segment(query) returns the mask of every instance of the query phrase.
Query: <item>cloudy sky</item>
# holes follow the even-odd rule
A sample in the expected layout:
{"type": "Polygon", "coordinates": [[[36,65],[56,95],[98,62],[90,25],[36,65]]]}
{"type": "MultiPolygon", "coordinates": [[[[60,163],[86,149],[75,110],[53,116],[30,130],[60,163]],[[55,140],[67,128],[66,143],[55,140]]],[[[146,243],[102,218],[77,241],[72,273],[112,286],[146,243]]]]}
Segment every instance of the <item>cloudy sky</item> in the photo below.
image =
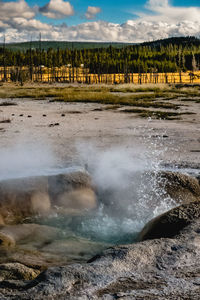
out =
{"type": "Polygon", "coordinates": [[[40,32],[43,40],[96,41],[125,42],[139,42],[152,40],[174,36],[185,36],[192,35],[200,37],[200,0],[101,0],[21,0],[0,0],[0,42],[2,42],[5,34],[7,42],[27,41],[31,39],[37,40],[40,32]]]}

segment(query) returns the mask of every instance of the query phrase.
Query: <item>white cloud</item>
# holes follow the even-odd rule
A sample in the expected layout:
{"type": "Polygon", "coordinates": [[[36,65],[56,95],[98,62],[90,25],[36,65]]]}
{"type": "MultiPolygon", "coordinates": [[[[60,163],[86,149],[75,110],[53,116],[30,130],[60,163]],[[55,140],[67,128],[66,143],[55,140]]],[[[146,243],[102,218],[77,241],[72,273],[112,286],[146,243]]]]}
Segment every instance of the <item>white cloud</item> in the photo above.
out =
{"type": "Polygon", "coordinates": [[[50,0],[50,2],[38,10],[45,16],[49,18],[56,19],[61,19],[65,18],[74,14],[74,10],[70,2],[61,0],[50,0]]]}
{"type": "Polygon", "coordinates": [[[169,4],[168,0],[148,0],[146,5],[147,9],[149,7],[150,9],[154,9],[157,8],[155,9],[164,8],[168,6],[169,6],[169,4]]]}
{"type": "Polygon", "coordinates": [[[85,17],[88,19],[93,19],[97,16],[95,15],[101,12],[101,8],[100,7],[88,6],[88,8],[85,14],[85,17]]]}
{"type": "Polygon", "coordinates": [[[141,18],[150,21],[158,22],[161,21],[165,21],[169,23],[175,23],[185,21],[200,21],[200,8],[198,7],[178,7],[172,6],[170,5],[168,0],[149,0],[148,2],[147,0],[146,8],[151,11],[154,15],[142,14],[138,14],[141,18]]]}
{"type": "Polygon", "coordinates": [[[6,34],[6,40],[8,41],[13,41],[15,34],[18,39],[21,34],[21,30],[26,27],[26,31],[29,30],[34,30],[36,26],[37,27],[40,22],[34,19],[35,16],[37,11],[36,7],[32,8],[23,0],[19,0],[15,2],[14,1],[6,2],[0,1],[0,32],[2,32],[1,37],[5,32],[6,34]]]}
{"type": "Polygon", "coordinates": [[[22,18],[13,18],[13,20],[12,21],[15,26],[15,29],[17,29],[21,31],[25,30],[28,31],[36,31],[38,34],[38,31],[42,32],[43,31],[45,32],[52,29],[52,25],[46,24],[41,22],[41,21],[34,19],[26,20],[28,19],[22,18]]]}
{"type": "MultiPolygon", "coordinates": [[[[68,26],[64,23],[61,25],[56,25],[44,23],[35,18],[37,12],[35,8],[30,8],[24,0],[20,0],[16,2],[4,2],[0,1],[1,8],[0,13],[0,36],[1,40],[6,32],[6,41],[24,41],[29,40],[31,35],[33,39],[38,39],[38,32],[42,33],[42,39],[47,40],[95,41],[128,42],[140,42],[165,38],[175,36],[185,36],[192,35],[200,37],[200,7],[174,7],[166,0],[148,0],[146,4],[147,13],[138,13],[138,19],[129,20],[122,24],[110,23],[112,22],[98,21],[88,22],[74,26],[68,26]]],[[[63,18],[74,13],[70,3],[60,0],[52,0],[45,6],[38,9],[38,13],[42,13],[53,18],[63,18]]],[[[93,16],[98,13],[100,8],[94,7],[88,7],[87,12],[93,16]]]]}
{"type": "Polygon", "coordinates": [[[11,18],[18,17],[22,17],[28,19],[32,18],[36,15],[35,14],[34,10],[29,7],[27,3],[23,0],[19,0],[16,2],[6,2],[0,1],[0,20],[3,21],[9,20],[11,18]]]}
{"type": "Polygon", "coordinates": [[[13,40],[18,41],[29,40],[31,34],[33,39],[38,39],[38,32],[41,32],[43,40],[63,40],[80,41],[96,41],[141,42],[149,40],[154,40],[164,38],[171,36],[198,35],[200,31],[200,22],[196,23],[189,21],[179,22],[176,24],[170,24],[163,22],[154,23],[149,21],[129,21],[121,25],[102,21],[91,22],[69,27],[64,24],[55,26],[42,23],[36,20],[32,20],[14,19],[16,29],[7,29],[6,39],[9,41],[13,40]]]}

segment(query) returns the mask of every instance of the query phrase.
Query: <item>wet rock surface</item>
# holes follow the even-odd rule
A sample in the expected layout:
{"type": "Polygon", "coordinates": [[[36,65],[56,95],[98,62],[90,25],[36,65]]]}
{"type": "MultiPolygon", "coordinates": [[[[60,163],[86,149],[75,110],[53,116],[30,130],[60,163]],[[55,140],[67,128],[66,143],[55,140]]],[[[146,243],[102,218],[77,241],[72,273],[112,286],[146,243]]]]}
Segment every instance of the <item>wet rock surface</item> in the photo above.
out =
{"type": "Polygon", "coordinates": [[[86,263],[80,264],[73,264],[68,266],[52,267],[43,272],[35,279],[27,281],[23,280],[10,282],[9,280],[3,280],[0,284],[0,292],[2,295],[2,299],[28,299],[53,299],[57,298],[62,299],[135,299],[199,299],[200,285],[200,221],[199,217],[200,203],[185,204],[165,214],[170,219],[173,215],[173,221],[179,220],[181,214],[185,219],[189,220],[186,226],[180,227],[179,230],[173,238],[161,238],[148,240],[130,245],[123,245],[109,248],[86,263]]]}
{"type": "Polygon", "coordinates": [[[66,223],[71,221],[73,217],[84,215],[96,208],[97,204],[96,194],[92,182],[91,178],[87,172],[77,170],[66,173],[46,176],[38,176],[4,180],[0,181],[0,263],[17,263],[24,264],[28,267],[43,270],[50,266],[73,263],[75,261],[86,261],[101,249],[106,249],[101,243],[89,241],[83,238],[76,237],[73,232],[65,228],[65,223],[61,229],[58,219],[64,219],[66,223]]]}
{"type": "Polygon", "coordinates": [[[23,222],[24,219],[38,214],[43,215],[47,215],[60,208],[68,208],[68,210],[62,211],[66,214],[71,212],[72,209],[74,213],[79,213],[85,209],[92,209],[96,207],[96,198],[90,175],[82,170],[65,174],[61,174],[48,176],[39,176],[23,178],[11,179],[0,181],[0,225],[9,224],[15,224],[23,222]],[[79,192],[79,197],[75,196],[79,192]]]}
{"type": "MultiPolygon", "coordinates": [[[[187,197],[193,195],[190,202],[184,198],[178,198],[183,204],[159,216],[151,221],[145,226],[140,235],[140,242],[134,244],[109,247],[104,251],[106,245],[83,238],[77,238],[65,230],[64,239],[62,229],[52,226],[30,223],[5,225],[5,217],[0,229],[0,299],[59,299],[70,299],[74,300],[95,299],[185,299],[199,299],[200,287],[200,219],[199,185],[196,179],[185,175],[169,172],[162,172],[159,183],[164,182],[166,188],[176,199],[178,189],[180,195],[188,192],[187,197]],[[93,253],[100,253],[92,258],[93,253]]],[[[32,181],[30,186],[26,185],[26,190],[36,192],[35,184],[39,182],[39,192],[48,194],[50,201],[50,212],[55,203],[60,205],[61,211],[57,210],[61,215],[67,213],[69,217],[74,215],[74,210],[93,209],[97,204],[95,196],[95,190],[87,173],[82,176],[78,174],[60,176],[42,181],[32,181]],[[49,185],[51,181],[51,187],[55,184],[57,191],[50,190],[49,185]]],[[[27,218],[30,213],[36,214],[32,207],[28,211],[27,218]]],[[[12,199],[11,203],[15,203],[15,198],[12,199]]]]}
{"type": "Polygon", "coordinates": [[[20,263],[6,263],[4,264],[0,264],[0,279],[1,281],[10,280],[24,280],[24,281],[28,280],[32,280],[36,278],[40,273],[40,270],[34,269],[26,266],[20,263]]]}
{"type": "Polygon", "coordinates": [[[15,244],[23,244],[25,245],[30,243],[34,246],[40,247],[44,244],[48,243],[49,242],[57,237],[58,238],[61,234],[60,230],[54,227],[36,224],[20,224],[16,225],[5,226],[1,229],[0,230],[0,244],[3,246],[8,246],[13,247],[17,245],[15,244]]]}
{"type": "Polygon", "coordinates": [[[171,238],[176,236],[179,232],[182,229],[186,226],[192,223],[192,221],[197,220],[195,219],[200,219],[200,202],[192,202],[188,204],[184,204],[173,209],[155,218],[146,224],[139,236],[139,240],[144,240],[160,238],[171,238]]]}
{"type": "Polygon", "coordinates": [[[155,175],[157,176],[159,180],[159,184],[163,187],[165,191],[171,198],[175,199],[177,203],[181,204],[182,203],[188,203],[194,201],[200,201],[200,186],[198,178],[177,172],[161,171],[163,172],[159,172],[155,175]]]}

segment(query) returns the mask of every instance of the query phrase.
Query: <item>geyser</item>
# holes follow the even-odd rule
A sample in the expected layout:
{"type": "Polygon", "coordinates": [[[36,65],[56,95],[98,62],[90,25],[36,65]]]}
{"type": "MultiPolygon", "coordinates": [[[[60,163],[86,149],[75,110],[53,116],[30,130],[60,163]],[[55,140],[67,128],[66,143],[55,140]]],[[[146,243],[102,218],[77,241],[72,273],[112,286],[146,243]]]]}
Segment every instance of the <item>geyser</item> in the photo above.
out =
{"type": "Polygon", "coordinates": [[[156,174],[160,168],[159,161],[155,154],[153,158],[145,147],[138,147],[133,149],[122,147],[113,147],[101,150],[93,145],[86,145],[82,143],[77,146],[80,157],[80,163],[87,165],[88,170],[92,177],[93,182],[96,187],[99,201],[100,204],[98,208],[93,214],[83,218],[81,222],[74,222],[73,228],[88,238],[116,244],[133,242],[136,238],[138,233],[146,222],[157,215],[175,206],[176,202],[166,192],[163,185],[159,185],[160,178],[156,174]]]}
{"type": "MultiPolygon", "coordinates": [[[[19,262],[25,261],[27,265],[35,264],[40,256],[38,264],[42,266],[55,265],[77,261],[84,261],[110,245],[126,243],[133,243],[144,224],[154,217],[176,206],[183,199],[181,195],[185,195],[189,191],[189,198],[197,199],[200,195],[199,187],[196,180],[184,175],[184,176],[160,170],[159,161],[156,156],[150,157],[149,152],[141,148],[130,149],[119,147],[100,150],[93,145],[89,146],[82,144],[78,145],[79,159],[77,163],[81,167],[67,168],[56,168],[54,156],[48,155],[40,166],[41,157],[37,160],[40,152],[37,147],[33,147],[26,159],[24,164],[20,164],[19,153],[15,158],[19,161],[14,163],[14,158],[9,159],[9,155],[15,155],[10,149],[4,157],[5,161],[1,170],[0,193],[0,211],[1,223],[0,236],[1,244],[7,247],[16,247],[15,259],[19,262]],[[176,185],[173,184],[176,177],[176,185]]],[[[25,152],[30,148],[25,148],[25,152]]]]}

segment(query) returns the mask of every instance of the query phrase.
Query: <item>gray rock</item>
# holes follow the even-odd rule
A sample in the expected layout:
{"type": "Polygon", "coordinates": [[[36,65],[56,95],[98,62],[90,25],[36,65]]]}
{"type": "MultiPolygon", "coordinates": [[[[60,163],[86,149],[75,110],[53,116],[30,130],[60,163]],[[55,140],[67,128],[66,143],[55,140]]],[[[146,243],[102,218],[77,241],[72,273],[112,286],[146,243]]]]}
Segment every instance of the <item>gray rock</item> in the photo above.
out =
{"type": "MultiPolygon", "coordinates": [[[[93,300],[102,299],[106,300],[115,299],[142,299],[160,299],[164,300],[169,299],[199,299],[200,289],[200,202],[192,202],[194,203],[184,204],[164,214],[152,221],[143,232],[143,239],[150,238],[151,239],[128,245],[123,245],[109,248],[88,261],[88,263],[78,264],[64,265],[60,267],[52,267],[43,272],[33,280],[18,280],[3,280],[0,284],[0,299],[45,300],[49,299],[78,300],[93,300]]],[[[185,180],[175,177],[170,175],[172,184],[177,187],[181,186],[185,189],[188,189],[194,195],[198,194],[198,185],[192,186],[185,180]]],[[[56,248],[56,242],[46,247],[51,250],[56,248]]],[[[70,192],[69,189],[63,192],[70,192]]]]}
{"type": "Polygon", "coordinates": [[[200,202],[192,202],[190,203],[181,205],[155,218],[146,224],[142,231],[141,232],[139,238],[139,240],[143,240],[159,238],[168,237],[173,237],[177,235],[184,227],[200,217],[200,202]]]}
{"type": "Polygon", "coordinates": [[[76,171],[71,173],[55,175],[53,176],[48,176],[49,193],[52,200],[52,201],[56,203],[57,198],[64,193],[74,191],[72,190],[80,189],[84,188],[93,189],[92,181],[91,178],[88,173],[80,171],[76,171]]]}
{"type": "Polygon", "coordinates": [[[34,269],[26,266],[20,263],[8,263],[4,264],[0,264],[0,280],[32,280],[38,276],[40,274],[40,270],[34,269]]]}
{"type": "Polygon", "coordinates": [[[198,179],[194,177],[176,172],[167,172],[163,171],[156,174],[158,182],[158,183],[162,189],[163,187],[165,191],[167,195],[168,195],[178,203],[180,204],[184,203],[188,203],[194,201],[200,201],[200,185],[198,179]]]}
{"type": "Polygon", "coordinates": [[[88,173],[81,171],[75,171],[64,174],[45,176],[39,176],[6,180],[0,181],[0,225],[22,223],[25,218],[36,215],[47,215],[51,213],[55,206],[59,206],[61,208],[69,208],[69,214],[71,209],[76,208],[79,214],[81,210],[88,209],[94,209],[97,205],[96,195],[92,183],[91,178],[88,173]]]}
{"type": "Polygon", "coordinates": [[[1,224],[15,224],[21,221],[28,216],[40,213],[48,213],[50,206],[50,201],[48,193],[48,183],[47,178],[39,176],[38,177],[18,178],[20,179],[5,180],[0,182],[0,213],[2,220],[1,224]]]}
{"type": "Polygon", "coordinates": [[[0,292],[9,299],[61,299],[80,300],[85,299],[89,300],[104,299],[187,299],[199,299],[200,285],[200,220],[196,219],[183,229],[176,238],[165,238],[146,241],[134,244],[109,248],[91,260],[86,264],[75,264],[68,266],[50,268],[41,274],[35,279],[25,284],[19,288],[16,287],[11,290],[0,284],[0,292]]]}
{"type": "Polygon", "coordinates": [[[19,224],[17,225],[12,225],[4,226],[4,227],[0,229],[0,244],[6,246],[10,246],[14,247],[17,244],[23,244],[25,245],[30,243],[38,247],[40,247],[44,244],[53,240],[57,237],[58,238],[62,231],[54,227],[44,225],[34,224],[19,224]]]}

